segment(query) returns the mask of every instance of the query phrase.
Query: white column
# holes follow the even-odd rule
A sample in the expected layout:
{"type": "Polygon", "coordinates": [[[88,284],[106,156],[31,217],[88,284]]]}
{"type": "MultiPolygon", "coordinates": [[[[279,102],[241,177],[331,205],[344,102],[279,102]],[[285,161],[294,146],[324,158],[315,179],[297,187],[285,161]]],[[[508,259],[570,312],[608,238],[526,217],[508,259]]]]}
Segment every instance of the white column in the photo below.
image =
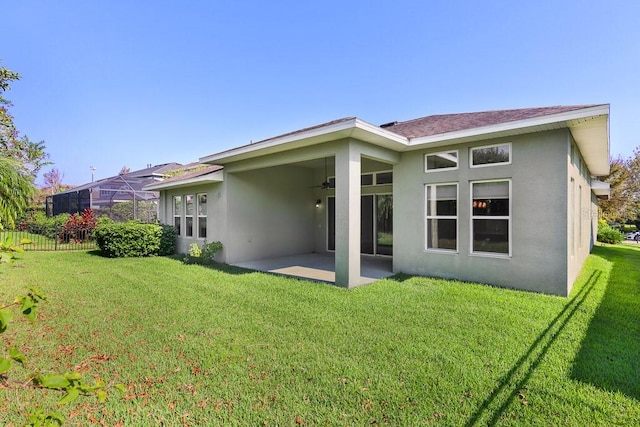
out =
{"type": "Polygon", "coordinates": [[[347,142],[336,152],[335,163],[336,189],[335,236],[335,281],[336,285],[349,288],[354,287],[360,284],[360,255],[361,187],[361,151],[354,144],[347,142]]]}

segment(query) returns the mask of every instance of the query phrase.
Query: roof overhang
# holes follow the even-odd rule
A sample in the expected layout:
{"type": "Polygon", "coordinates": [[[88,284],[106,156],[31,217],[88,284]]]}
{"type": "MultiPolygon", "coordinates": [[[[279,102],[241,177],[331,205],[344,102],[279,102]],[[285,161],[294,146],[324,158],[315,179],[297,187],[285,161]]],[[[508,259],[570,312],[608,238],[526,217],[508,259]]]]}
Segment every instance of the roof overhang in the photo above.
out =
{"type": "Polygon", "coordinates": [[[222,182],[224,175],[222,169],[208,174],[182,180],[178,180],[166,182],[159,182],[148,185],[144,187],[144,190],[152,191],[156,191],[187,187],[191,187],[195,185],[212,183],[213,182],[222,182]]]}
{"type": "Polygon", "coordinates": [[[609,174],[609,105],[605,104],[561,113],[485,126],[412,139],[409,144],[409,150],[423,149],[427,147],[434,148],[448,145],[465,143],[493,138],[508,137],[537,132],[566,128],[570,130],[577,144],[590,171],[592,176],[604,176],[609,174]]]}
{"type": "Polygon", "coordinates": [[[604,182],[597,180],[592,180],[591,185],[592,192],[596,195],[597,198],[605,200],[609,200],[611,190],[610,189],[610,183],[604,182]]]}
{"type": "Polygon", "coordinates": [[[281,152],[349,138],[356,139],[396,151],[402,151],[407,145],[408,139],[357,118],[348,119],[289,134],[203,157],[198,160],[202,163],[217,164],[223,165],[229,163],[281,152]]]}
{"type": "Polygon", "coordinates": [[[356,139],[399,152],[453,145],[494,138],[507,137],[558,129],[569,129],[584,158],[591,175],[596,176],[604,176],[609,174],[609,104],[604,104],[555,114],[456,131],[434,135],[409,139],[390,131],[371,124],[357,118],[344,119],[225,151],[200,158],[201,163],[217,164],[222,165],[229,163],[348,138],[356,139]]]}

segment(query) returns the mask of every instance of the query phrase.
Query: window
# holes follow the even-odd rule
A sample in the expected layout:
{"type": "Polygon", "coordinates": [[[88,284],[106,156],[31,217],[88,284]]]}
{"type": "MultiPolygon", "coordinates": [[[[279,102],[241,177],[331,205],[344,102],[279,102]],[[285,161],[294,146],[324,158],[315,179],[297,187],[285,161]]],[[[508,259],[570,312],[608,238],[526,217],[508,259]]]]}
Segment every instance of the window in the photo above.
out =
{"type": "Polygon", "coordinates": [[[173,196],[173,208],[174,226],[177,230],[177,234],[180,235],[181,233],[181,227],[182,205],[182,196],[173,196]]]}
{"type": "Polygon", "coordinates": [[[426,242],[425,249],[430,250],[438,250],[457,251],[457,221],[458,211],[457,207],[458,191],[458,184],[428,184],[425,186],[426,216],[426,242]]]}
{"type": "Polygon", "coordinates": [[[207,238],[207,194],[198,194],[197,198],[198,236],[200,238],[207,238]]]}
{"type": "Polygon", "coordinates": [[[444,152],[425,155],[425,172],[437,171],[439,170],[458,169],[458,151],[447,151],[449,152],[444,152]]]}
{"type": "Polygon", "coordinates": [[[368,186],[373,185],[373,174],[365,174],[361,175],[361,186],[368,186]]]}
{"type": "Polygon", "coordinates": [[[391,184],[393,183],[393,176],[392,172],[380,172],[376,174],[376,185],[391,184]]]}
{"type": "Polygon", "coordinates": [[[185,236],[189,237],[193,236],[193,226],[194,204],[194,195],[186,195],[185,198],[185,236]]]}
{"type": "Polygon", "coordinates": [[[507,164],[511,163],[511,146],[510,142],[505,144],[471,148],[471,167],[478,167],[495,165],[500,164],[507,164]]]}
{"type": "Polygon", "coordinates": [[[511,255],[510,224],[511,207],[510,202],[510,180],[502,180],[499,181],[471,182],[471,189],[472,198],[471,202],[472,216],[472,253],[489,253],[507,255],[511,255]]]}
{"type": "MultiPolygon", "coordinates": [[[[388,185],[393,183],[393,171],[388,171],[386,172],[369,173],[361,174],[361,186],[384,185],[388,185]],[[374,181],[374,175],[375,177],[375,184],[374,181]]],[[[328,188],[330,189],[334,189],[336,184],[336,177],[328,177],[327,183],[329,183],[328,188]]]]}

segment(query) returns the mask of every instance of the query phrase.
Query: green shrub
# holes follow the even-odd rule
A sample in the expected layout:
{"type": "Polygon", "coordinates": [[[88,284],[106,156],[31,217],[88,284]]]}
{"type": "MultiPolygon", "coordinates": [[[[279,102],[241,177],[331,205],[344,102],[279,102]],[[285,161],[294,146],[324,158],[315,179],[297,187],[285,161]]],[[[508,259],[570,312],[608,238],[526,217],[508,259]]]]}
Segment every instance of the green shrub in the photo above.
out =
{"type": "Polygon", "coordinates": [[[624,239],[624,235],[619,231],[613,228],[602,219],[598,221],[598,229],[597,240],[604,243],[615,244],[620,243],[624,239]]]}
{"type": "Polygon", "coordinates": [[[161,230],[159,253],[157,254],[163,256],[174,255],[176,248],[177,230],[174,226],[161,224],[160,226],[162,230],[161,230]]]}
{"type": "Polygon", "coordinates": [[[60,231],[63,230],[65,225],[71,216],[67,213],[60,214],[52,217],[47,217],[45,213],[37,210],[22,220],[19,225],[19,230],[41,235],[45,236],[52,239],[55,239],[60,231]]]}
{"type": "Polygon", "coordinates": [[[214,258],[217,253],[222,250],[223,246],[221,242],[217,241],[209,243],[208,244],[205,239],[201,248],[197,243],[192,243],[189,250],[187,255],[184,259],[185,264],[210,264],[214,262],[214,258]]]}
{"type": "MultiPolygon", "coordinates": [[[[111,257],[137,257],[158,255],[161,254],[161,243],[163,235],[163,226],[156,224],[144,224],[134,221],[130,221],[125,223],[111,223],[103,222],[96,227],[94,234],[97,244],[104,256],[111,257]]],[[[165,243],[164,251],[168,251],[168,243],[165,243]]]]}

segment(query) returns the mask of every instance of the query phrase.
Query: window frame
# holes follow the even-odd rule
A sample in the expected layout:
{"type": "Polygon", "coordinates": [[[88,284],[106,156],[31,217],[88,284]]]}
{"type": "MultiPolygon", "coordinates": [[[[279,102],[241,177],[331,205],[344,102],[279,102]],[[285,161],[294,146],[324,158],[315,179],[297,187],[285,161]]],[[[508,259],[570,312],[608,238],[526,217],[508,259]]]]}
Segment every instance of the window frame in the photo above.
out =
{"type": "Polygon", "coordinates": [[[497,179],[481,180],[469,181],[469,204],[468,206],[470,211],[469,218],[469,247],[470,255],[497,258],[512,258],[513,234],[512,228],[513,208],[512,179],[510,178],[501,178],[497,179]],[[509,201],[508,205],[509,213],[507,216],[485,216],[487,215],[478,216],[473,214],[473,205],[474,197],[473,190],[474,184],[492,183],[495,182],[506,182],[508,185],[508,195],[509,201]],[[507,220],[508,244],[508,253],[494,252],[474,251],[474,219],[483,220],[507,220]]]}
{"type": "Polygon", "coordinates": [[[208,212],[208,197],[207,193],[196,193],[196,204],[195,211],[197,220],[196,223],[196,238],[206,239],[208,230],[207,224],[208,212]],[[201,235],[202,228],[200,223],[201,219],[204,219],[204,236],[201,235]],[[201,207],[203,204],[205,208],[205,211],[203,215],[201,213],[201,207]],[[204,196],[205,203],[201,203],[201,197],[204,196]]]}
{"type": "Polygon", "coordinates": [[[469,167],[472,168],[493,167],[494,166],[508,165],[512,163],[512,142],[507,142],[505,143],[501,143],[479,146],[469,148],[469,167]],[[509,150],[509,157],[508,161],[504,162],[485,163],[483,164],[474,165],[473,160],[473,152],[477,150],[490,148],[497,147],[501,146],[508,146],[509,150]]]}
{"type": "Polygon", "coordinates": [[[184,221],[185,237],[195,237],[194,230],[194,214],[196,202],[194,194],[184,194],[184,216],[185,220],[184,221]],[[188,214],[189,197],[191,200],[191,214],[188,214]],[[189,217],[191,220],[191,226],[189,229],[189,217]]]}
{"type": "Polygon", "coordinates": [[[432,153],[428,153],[424,155],[424,173],[431,173],[444,171],[459,170],[460,161],[459,150],[455,150],[449,150],[432,153]],[[435,156],[443,154],[450,154],[455,152],[456,156],[456,165],[452,167],[439,168],[435,169],[428,169],[428,156],[435,156]]]}
{"type": "Polygon", "coordinates": [[[182,216],[183,206],[182,195],[172,195],[172,207],[173,225],[177,230],[177,234],[180,236],[183,230],[182,225],[182,216]],[[176,203],[178,199],[180,202],[180,212],[177,212],[176,203]],[[178,220],[176,226],[176,219],[178,220]]]}
{"type": "Polygon", "coordinates": [[[429,252],[434,252],[452,254],[459,254],[459,235],[460,213],[460,186],[458,182],[444,182],[442,183],[425,183],[424,188],[424,251],[429,252]],[[428,222],[434,219],[454,219],[456,222],[455,226],[456,232],[455,249],[439,248],[431,248],[428,246],[430,236],[428,222]],[[428,215],[428,205],[429,203],[428,192],[429,187],[433,188],[432,192],[437,191],[437,187],[444,186],[450,186],[455,184],[456,190],[456,215],[438,215],[437,214],[428,215]]]}

